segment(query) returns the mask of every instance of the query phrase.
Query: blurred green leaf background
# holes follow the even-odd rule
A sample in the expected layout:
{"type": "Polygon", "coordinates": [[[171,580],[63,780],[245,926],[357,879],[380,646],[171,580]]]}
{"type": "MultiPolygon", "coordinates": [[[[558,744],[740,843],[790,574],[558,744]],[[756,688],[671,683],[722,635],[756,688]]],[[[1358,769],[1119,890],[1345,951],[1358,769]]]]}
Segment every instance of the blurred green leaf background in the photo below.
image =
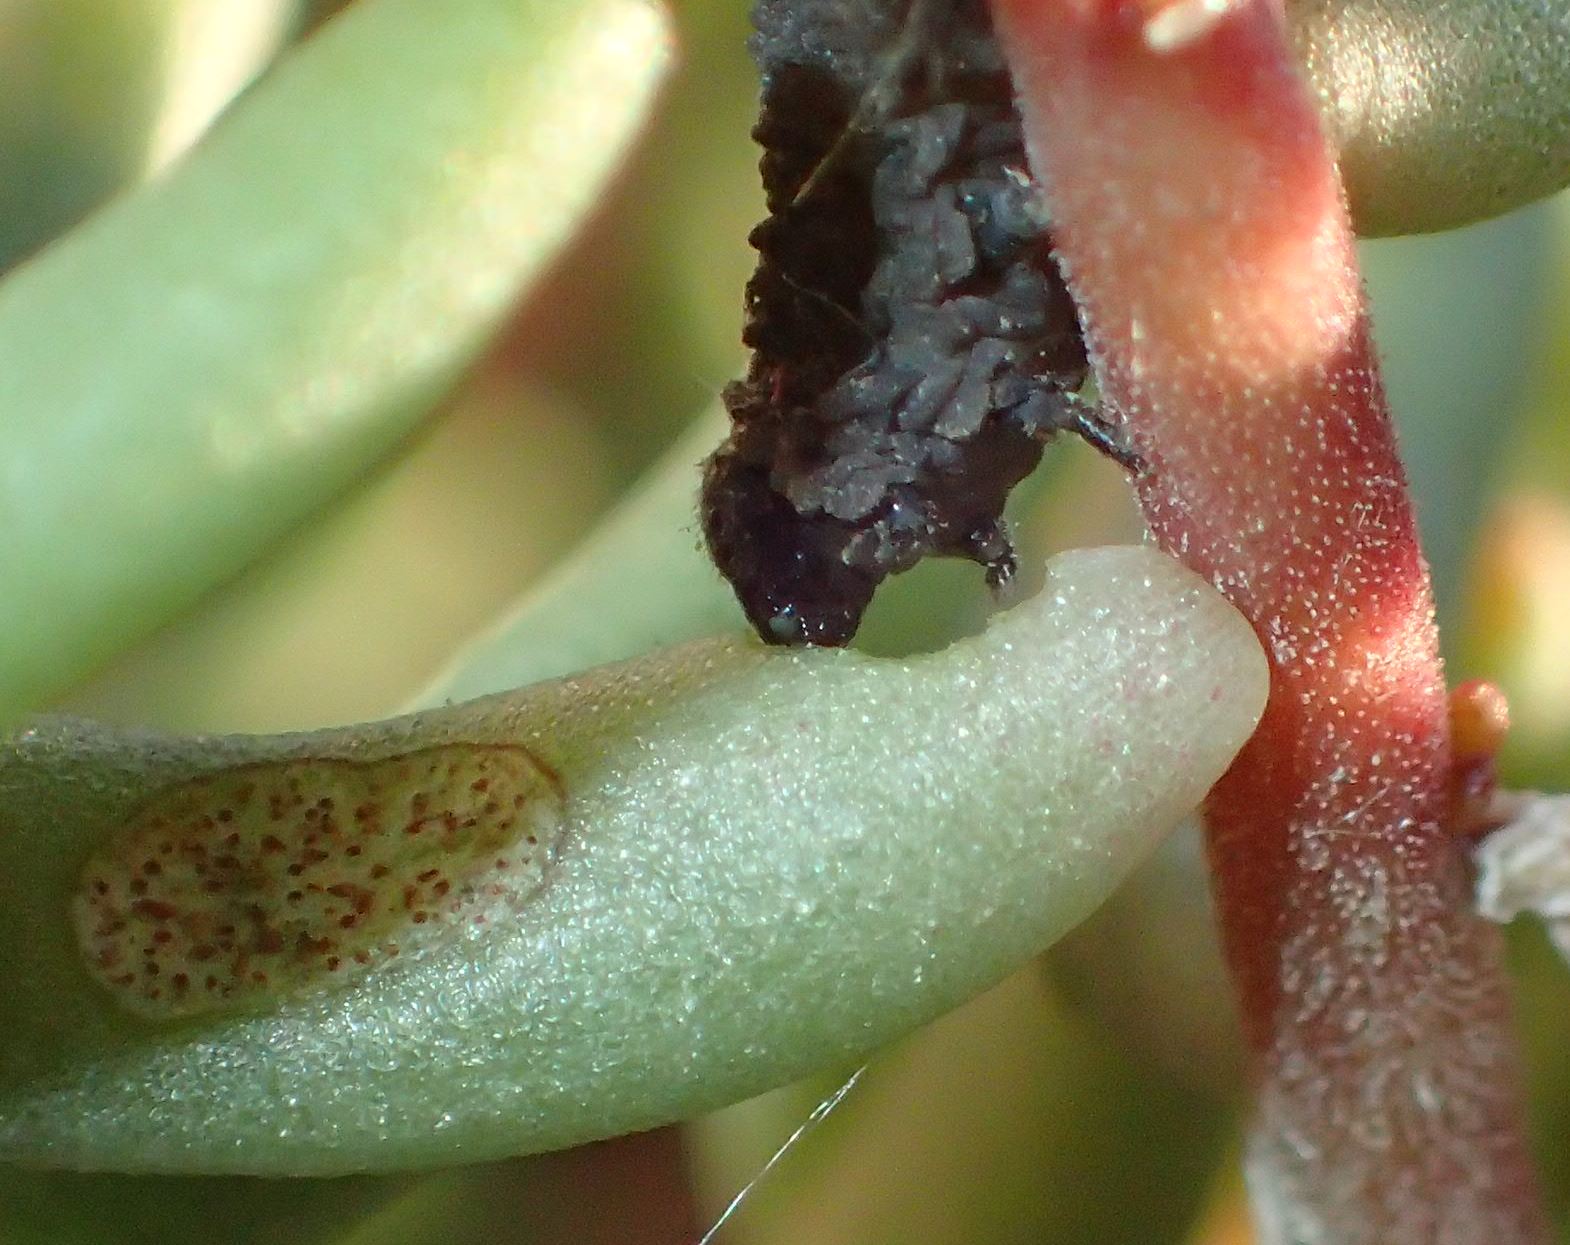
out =
{"type": "MultiPolygon", "coordinates": [[[[635,150],[572,244],[514,311],[478,363],[433,401],[411,440],[194,608],[100,666],[51,706],[104,719],[191,731],[280,730],[352,721],[396,710],[429,685],[454,655],[553,569],[745,363],[738,339],[741,291],[753,262],[744,238],[762,211],[749,132],[756,103],[743,0],[682,0],[676,65],[635,150]]],[[[835,1113],[786,1157],[715,1239],[737,1245],[1003,1245],[1015,1242],[1246,1242],[1235,1169],[1236,1062],[1209,934],[1202,868],[1191,842],[1178,844],[1060,953],[883,1055],[835,1113]]],[[[1570,203],[1561,198],[1443,236],[1366,243],[1367,276],[1439,597],[1453,679],[1495,677],[1517,708],[1503,776],[1510,785],[1570,788],[1570,203]]],[[[153,1179],[0,1171],[0,1245],[160,1241],[396,1243],[691,1242],[838,1081],[829,1079],[781,1091],[687,1126],[561,1155],[416,1176],[320,1181],[153,1179]]],[[[0,265],[22,264],[111,198],[170,166],[283,51],[345,6],[284,0],[0,0],[0,265]]],[[[1518,930],[1514,945],[1544,1180],[1563,1225],[1570,1217],[1570,982],[1535,930],[1518,930]]],[[[1139,531],[1119,477],[1090,455],[1065,445],[1015,508],[1028,566],[1055,547],[1126,539],[1139,531]]],[[[906,576],[876,606],[865,643],[885,652],[938,643],[984,616],[987,594],[971,568],[933,565],[906,576]]],[[[697,606],[662,635],[711,622],[697,606]]]]}

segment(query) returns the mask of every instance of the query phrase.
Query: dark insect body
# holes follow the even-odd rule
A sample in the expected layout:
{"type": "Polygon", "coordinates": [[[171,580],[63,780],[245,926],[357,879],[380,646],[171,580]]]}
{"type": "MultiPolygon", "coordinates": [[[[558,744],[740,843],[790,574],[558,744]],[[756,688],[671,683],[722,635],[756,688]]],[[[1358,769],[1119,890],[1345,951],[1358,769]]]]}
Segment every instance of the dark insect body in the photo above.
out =
{"type": "Polygon", "coordinates": [[[754,353],[747,376],[725,391],[733,431],[705,468],[701,516],[710,552],[761,636],[772,643],[842,645],[850,641],[879,582],[931,554],[980,562],[995,589],[1010,580],[1016,563],[1001,517],[1009,491],[1036,467],[1050,435],[1071,429],[1122,460],[1109,432],[1075,396],[1087,373],[1085,349],[1072,303],[1053,262],[1037,195],[1026,175],[1021,129],[984,0],[759,0],[752,46],[764,79],[758,140],[769,216],[750,236],[761,260],[748,288],[744,339],[754,353]]]}

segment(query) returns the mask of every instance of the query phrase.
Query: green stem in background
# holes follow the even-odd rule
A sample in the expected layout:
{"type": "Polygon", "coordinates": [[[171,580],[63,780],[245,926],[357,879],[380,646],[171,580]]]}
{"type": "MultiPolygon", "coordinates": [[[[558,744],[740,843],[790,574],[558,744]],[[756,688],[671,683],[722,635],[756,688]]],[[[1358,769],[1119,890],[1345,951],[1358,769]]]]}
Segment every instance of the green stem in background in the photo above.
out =
{"type": "Polygon", "coordinates": [[[451,381],[588,206],[641,118],[663,61],[663,22],[643,0],[461,0],[435,8],[421,0],[365,0],[296,52],[177,171],[121,201],[0,283],[0,405],[5,451],[0,476],[0,720],[33,705],[239,568],[396,446],[451,381]]]}
{"type": "Polygon", "coordinates": [[[1464,854],[1452,830],[1449,720],[1428,578],[1371,345],[1342,192],[1313,101],[1291,58],[1279,5],[1261,0],[1218,6],[1201,0],[994,0],[1019,89],[1032,161],[1046,190],[1057,244],[1087,331],[1102,395],[1145,463],[1137,489],[1156,538],[1223,590],[1250,619],[1272,656],[1272,696],[1262,725],[1207,802],[1206,817],[1223,937],[1255,1065],[1258,1101],[1248,1160],[1257,1217],[1267,1242],[1411,1245],[1442,1239],[1537,1241],[1547,1239],[1526,1150],[1498,940],[1472,913],[1464,854]]]}
{"type": "Polygon", "coordinates": [[[0,1003],[0,1157],[118,1170],[322,1174],[446,1163],[563,1146],[682,1118],[861,1055],[997,981],[1086,915],[1202,795],[1252,727],[1266,690],[1259,646],[1230,606],[1162,555],[1138,549],[1079,552],[1057,561],[1042,594],[940,654],[900,662],[832,652],[784,653],[739,640],[705,641],[510,694],[382,724],[300,736],[178,740],[46,722],[15,739],[0,765],[6,832],[0,839],[0,975],[13,984],[0,1003]]]}
{"type": "Polygon", "coordinates": [[[1553,265],[1560,212],[1556,203],[1546,202],[1501,219],[1444,234],[1372,240],[1359,246],[1359,261],[1371,300],[1374,335],[1434,584],[1442,642],[1455,640],[1450,625],[1461,620],[1468,593],[1463,577],[1497,478],[1490,466],[1530,411],[1531,362],[1549,335],[1544,314],[1560,299],[1553,265]]]}
{"type": "Polygon", "coordinates": [[[1471,570],[1462,656],[1467,673],[1496,680],[1510,697],[1512,729],[1499,758],[1511,785],[1561,791],[1570,786],[1570,659],[1563,637],[1570,610],[1570,450],[1570,352],[1570,199],[1570,195],[1552,205],[1559,244],[1546,267],[1551,284],[1550,309],[1537,328],[1542,346],[1530,371],[1525,417],[1509,430],[1510,438],[1502,448],[1494,505],[1478,537],[1471,570]]]}
{"type": "Polygon", "coordinates": [[[7,1245],[183,1245],[221,1240],[224,1245],[331,1245],[340,1239],[347,1226],[401,1200],[399,1195],[414,1182],[412,1177],[359,1176],[309,1182],[230,1177],[141,1177],[94,1173],[20,1170],[8,1167],[0,1169],[0,1241],[7,1245]]]}
{"type": "Polygon", "coordinates": [[[718,405],[702,416],[650,467],[626,498],[598,524],[559,566],[543,576],[514,609],[456,656],[448,668],[414,699],[412,709],[486,695],[636,655],[651,648],[726,629],[739,620],[734,596],[703,551],[695,518],[700,462],[724,436],[727,416],[718,405]]]}
{"type": "MultiPolygon", "coordinates": [[[[877,1057],[831,1116],[748,1194],[718,1239],[728,1245],[866,1245],[868,1241],[950,1245],[1031,1241],[1093,1245],[1180,1241],[1199,1209],[1227,1139],[1230,1111],[1127,1056],[1122,1036],[1063,1003],[1033,965],[877,1057]]],[[[692,1123],[686,1128],[701,1197],[715,1215],[843,1076],[826,1086],[793,1087],[692,1123]]]]}
{"type": "Polygon", "coordinates": [[[443,1171],[414,1178],[410,1191],[336,1240],[335,1245],[561,1245],[692,1245],[701,1230],[687,1185],[685,1150],[679,1129],[662,1128],[560,1152],[443,1171]]]}

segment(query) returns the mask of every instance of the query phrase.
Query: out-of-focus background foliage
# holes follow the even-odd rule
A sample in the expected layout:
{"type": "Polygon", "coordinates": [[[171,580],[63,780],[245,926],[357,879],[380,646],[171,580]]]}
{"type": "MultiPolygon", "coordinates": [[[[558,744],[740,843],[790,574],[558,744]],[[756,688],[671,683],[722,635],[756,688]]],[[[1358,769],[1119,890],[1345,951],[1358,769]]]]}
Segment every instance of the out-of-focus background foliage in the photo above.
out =
{"type": "MultiPolygon", "coordinates": [[[[463,644],[558,559],[745,362],[738,341],[741,290],[752,265],[745,237],[761,210],[749,132],[755,99],[743,0],[685,0],[677,8],[681,60],[638,152],[552,276],[525,301],[481,364],[442,402],[403,454],[182,619],[96,673],[61,702],[73,712],[185,730],[272,730],[344,722],[396,710],[463,644]]],[[[1185,836],[1052,958],[879,1058],[844,1104],[764,1181],[717,1239],[758,1244],[1245,1242],[1231,1127],[1238,1091],[1226,992],[1210,946],[1200,858],[1192,836],[1185,836]]],[[[1367,245],[1368,279],[1438,590],[1453,677],[1497,677],[1516,706],[1506,782],[1570,788],[1570,204],[1562,198],[1460,233],[1367,245]]],[[[0,1245],[40,1242],[690,1242],[837,1082],[832,1076],[676,1129],[562,1155],[425,1176],[322,1182],[127,1179],[0,1172],[0,1245]]],[[[0,0],[0,266],[18,264],[120,189],[159,173],[279,51],[343,5],[274,0],[0,0]]],[[[1535,931],[1519,931],[1515,946],[1545,1181],[1562,1222],[1570,1207],[1570,985],[1535,931]]],[[[1019,501],[1016,526],[1032,553],[1138,534],[1120,479],[1086,452],[1064,446],[1019,501]]],[[[905,578],[878,603],[865,642],[884,651],[934,643],[980,619],[988,604],[973,567],[929,566],[905,578]]]]}

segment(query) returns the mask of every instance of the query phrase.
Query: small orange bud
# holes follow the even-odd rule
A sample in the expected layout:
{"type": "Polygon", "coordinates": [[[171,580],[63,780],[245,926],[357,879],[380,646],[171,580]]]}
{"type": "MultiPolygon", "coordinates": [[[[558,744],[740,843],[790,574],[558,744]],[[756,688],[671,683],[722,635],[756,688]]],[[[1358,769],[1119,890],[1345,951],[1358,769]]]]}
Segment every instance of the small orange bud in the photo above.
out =
{"type": "Polygon", "coordinates": [[[1462,683],[1450,692],[1449,709],[1453,749],[1457,760],[1493,758],[1501,747],[1509,729],[1510,715],[1508,700],[1500,687],[1490,680],[1476,679],[1462,683]]]}

